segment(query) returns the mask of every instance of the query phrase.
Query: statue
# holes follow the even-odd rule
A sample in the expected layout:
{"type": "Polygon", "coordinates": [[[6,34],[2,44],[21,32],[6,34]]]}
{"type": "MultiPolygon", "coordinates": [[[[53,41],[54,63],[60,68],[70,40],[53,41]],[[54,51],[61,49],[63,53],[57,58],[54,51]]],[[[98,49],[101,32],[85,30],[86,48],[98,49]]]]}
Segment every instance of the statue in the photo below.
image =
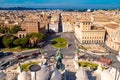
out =
{"type": "Polygon", "coordinates": [[[44,51],[41,49],[39,49],[40,54],[44,54],[44,51]]]}
{"type": "Polygon", "coordinates": [[[78,60],[80,55],[79,52],[80,54],[80,49],[78,49],[76,54],[75,55],[75,60],[78,60]]]}
{"type": "Polygon", "coordinates": [[[60,49],[58,49],[56,54],[56,58],[57,62],[56,67],[58,69],[62,69],[62,59],[63,57],[60,49]]]}

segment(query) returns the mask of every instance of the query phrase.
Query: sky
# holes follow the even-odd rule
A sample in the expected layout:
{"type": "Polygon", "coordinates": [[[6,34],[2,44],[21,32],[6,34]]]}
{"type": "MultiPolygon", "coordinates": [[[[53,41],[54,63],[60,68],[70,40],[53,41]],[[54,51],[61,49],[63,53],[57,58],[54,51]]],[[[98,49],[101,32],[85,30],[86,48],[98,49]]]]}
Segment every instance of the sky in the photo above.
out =
{"type": "Polygon", "coordinates": [[[0,7],[23,7],[38,8],[120,8],[120,0],[0,0],[0,7]]]}

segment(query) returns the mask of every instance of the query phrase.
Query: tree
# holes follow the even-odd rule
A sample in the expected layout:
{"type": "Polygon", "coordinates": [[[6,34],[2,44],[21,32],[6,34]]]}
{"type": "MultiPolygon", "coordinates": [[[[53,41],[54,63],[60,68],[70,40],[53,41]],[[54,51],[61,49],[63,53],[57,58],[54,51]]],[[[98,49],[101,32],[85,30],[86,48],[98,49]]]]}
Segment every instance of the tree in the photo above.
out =
{"type": "Polygon", "coordinates": [[[28,42],[30,40],[27,38],[21,38],[20,45],[24,47],[28,42]]]}
{"type": "Polygon", "coordinates": [[[27,36],[28,37],[29,37],[31,44],[35,44],[41,41],[45,38],[44,34],[40,33],[32,33],[27,36]]]}
{"type": "Polygon", "coordinates": [[[41,33],[32,33],[28,35],[30,38],[37,38],[37,40],[41,40],[45,38],[45,36],[41,33]]]}
{"type": "Polygon", "coordinates": [[[12,43],[15,44],[17,46],[21,45],[20,44],[21,39],[17,39],[12,43]]]}
{"type": "Polygon", "coordinates": [[[14,27],[10,29],[10,33],[12,34],[16,34],[18,31],[22,31],[21,30],[20,26],[16,26],[16,24],[14,27]]]}
{"type": "Polygon", "coordinates": [[[18,38],[20,39],[16,39],[13,43],[17,46],[23,46],[24,48],[25,44],[26,46],[29,40],[28,38],[18,38]]]}
{"type": "Polygon", "coordinates": [[[11,35],[5,35],[2,40],[3,45],[8,48],[13,47],[13,41],[17,38],[15,36],[11,35]]]}

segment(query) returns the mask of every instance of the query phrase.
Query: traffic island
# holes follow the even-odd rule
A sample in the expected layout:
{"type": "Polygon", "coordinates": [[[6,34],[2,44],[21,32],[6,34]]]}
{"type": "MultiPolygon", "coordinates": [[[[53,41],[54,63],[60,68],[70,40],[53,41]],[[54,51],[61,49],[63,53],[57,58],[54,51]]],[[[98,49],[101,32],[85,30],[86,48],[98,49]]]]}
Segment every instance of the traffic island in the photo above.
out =
{"type": "Polygon", "coordinates": [[[68,43],[66,39],[64,38],[56,38],[52,40],[52,45],[56,48],[64,48],[68,46],[68,43]]]}

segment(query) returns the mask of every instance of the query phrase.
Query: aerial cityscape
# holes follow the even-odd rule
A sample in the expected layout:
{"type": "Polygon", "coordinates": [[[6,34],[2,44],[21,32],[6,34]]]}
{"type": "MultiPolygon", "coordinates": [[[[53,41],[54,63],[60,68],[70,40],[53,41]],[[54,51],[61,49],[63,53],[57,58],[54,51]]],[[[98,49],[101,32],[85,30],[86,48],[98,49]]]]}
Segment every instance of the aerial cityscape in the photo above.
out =
{"type": "Polygon", "coordinates": [[[50,1],[42,0],[1,0],[0,3],[0,80],[120,80],[120,1],[116,1],[112,0],[106,1],[102,0],[100,1],[94,0],[90,1],[86,0],[71,0],[67,1],[61,0],[48,0],[50,1]]]}

